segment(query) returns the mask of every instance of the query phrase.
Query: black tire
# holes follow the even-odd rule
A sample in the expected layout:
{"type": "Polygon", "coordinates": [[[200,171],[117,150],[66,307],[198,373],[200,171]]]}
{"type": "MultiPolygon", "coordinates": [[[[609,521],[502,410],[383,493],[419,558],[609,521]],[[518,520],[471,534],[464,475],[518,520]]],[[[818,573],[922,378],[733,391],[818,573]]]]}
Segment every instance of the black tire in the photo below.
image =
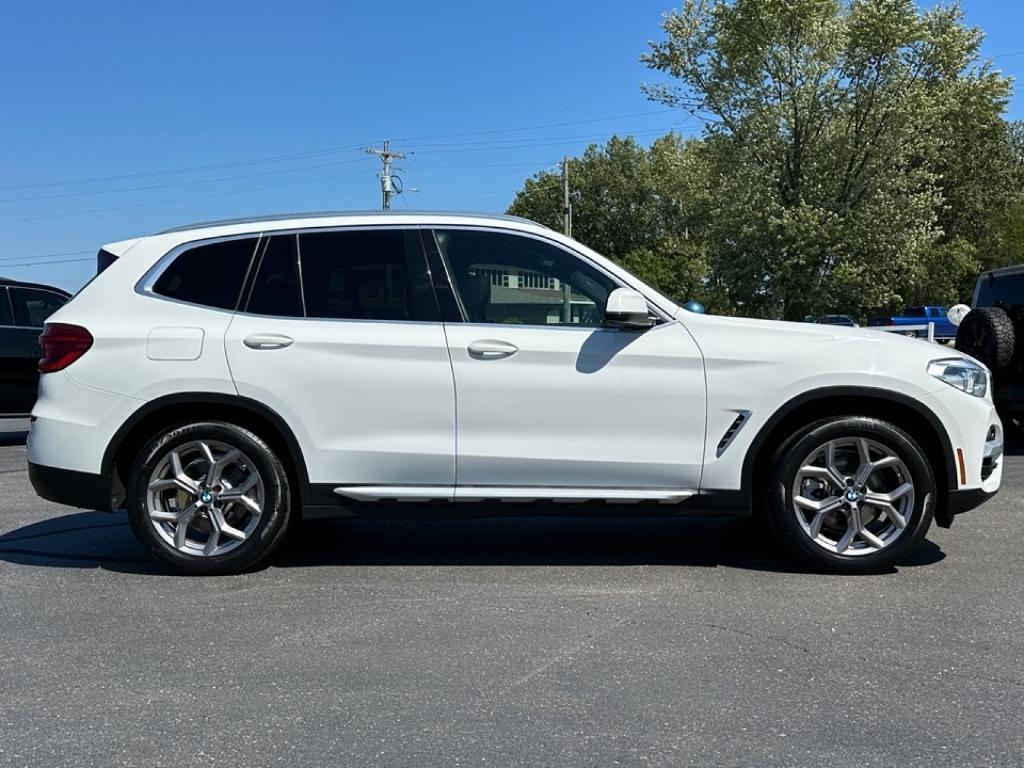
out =
{"type": "Polygon", "coordinates": [[[961,322],[956,335],[956,349],[979,360],[995,372],[1005,370],[1013,361],[1016,339],[1016,334],[1012,321],[1003,309],[998,307],[984,307],[971,310],[961,322]]]}
{"type": "Polygon", "coordinates": [[[768,520],[774,534],[795,557],[815,570],[845,574],[876,573],[889,570],[908,556],[922,541],[932,522],[937,491],[935,476],[926,456],[914,439],[896,426],[877,419],[859,416],[848,416],[825,419],[799,429],[779,447],[774,456],[768,498],[768,520]],[[830,441],[864,437],[887,448],[901,460],[908,471],[915,490],[913,508],[901,533],[883,548],[869,554],[849,555],[827,550],[814,541],[798,521],[792,490],[802,463],[811,452],[830,441]]]}
{"type": "Polygon", "coordinates": [[[127,491],[128,518],[134,533],[156,558],[178,573],[192,575],[222,575],[238,573],[250,569],[268,556],[283,540],[293,517],[291,488],[286,470],[270,446],[255,433],[236,425],[220,422],[201,422],[171,428],[153,438],[140,453],[131,469],[127,491]],[[259,475],[262,482],[264,499],[261,515],[246,539],[224,554],[196,555],[180,551],[159,535],[147,512],[147,486],[151,473],[173,448],[204,440],[214,441],[240,450],[249,460],[248,468],[259,475]]]}

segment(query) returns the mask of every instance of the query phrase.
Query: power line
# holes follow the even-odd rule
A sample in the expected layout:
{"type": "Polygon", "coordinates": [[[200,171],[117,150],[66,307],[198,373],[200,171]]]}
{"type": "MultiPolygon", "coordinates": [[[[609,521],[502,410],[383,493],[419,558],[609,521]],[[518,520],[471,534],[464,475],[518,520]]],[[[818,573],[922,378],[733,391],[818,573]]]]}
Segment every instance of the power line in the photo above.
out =
{"type": "Polygon", "coordinates": [[[0,203],[55,199],[142,191],[146,191],[202,184],[261,177],[345,165],[362,162],[363,158],[351,159],[318,164],[246,174],[219,177],[210,179],[202,179],[153,185],[120,188],[114,189],[59,193],[51,195],[28,196],[9,198],[0,198],[0,203]]]}
{"type": "Polygon", "coordinates": [[[412,137],[405,137],[397,139],[406,143],[428,141],[439,139],[458,138],[472,136],[490,135],[500,133],[527,131],[608,121],[675,112],[675,109],[660,109],[658,110],[565,122],[553,123],[524,127],[518,127],[430,136],[412,137]]]}
{"type": "MultiPolygon", "coordinates": [[[[68,186],[172,175],[182,175],[226,168],[280,162],[346,151],[357,151],[365,147],[369,142],[356,144],[330,147],[294,153],[193,166],[183,168],[167,169],[73,179],[17,184],[0,185],[0,191],[68,186]]],[[[451,134],[445,134],[414,137],[404,137],[398,140],[409,143],[420,141],[511,133],[594,123],[673,112],[674,108],[650,111],[529,126],[520,126],[451,134]]]]}
{"type": "Polygon", "coordinates": [[[93,261],[95,258],[77,258],[75,259],[66,259],[61,261],[41,262],[28,262],[17,264],[4,264],[3,269],[8,269],[47,266],[53,264],[58,264],[78,262],[93,261]]]}
{"type": "Polygon", "coordinates": [[[39,182],[15,185],[0,185],[0,190],[5,191],[24,189],[79,185],[169,175],[182,175],[218,169],[292,160],[345,151],[357,151],[362,145],[330,148],[286,155],[203,165],[184,168],[161,170],[59,181],[39,182]]]}
{"type": "Polygon", "coordinates": [[[0,261],[35,261],[43,259],[52,259],[64,256],[80,256],[85,253],[95,253],[95,249],[91,251],[63,251],[59,253],[45,253],[38,256],[4,256],[0,261]]]}
{"type": "Polygon", "coordinates": [[[253,191],[259,191],[316,182],[348,177],[363,172],[355,171],[347,173],[331,175],[255,187],[250,187],[240,190],[229,190],[201,195],[135,203],[126,205],[59,213],[0,220],[0,224],[18,223],[100,213],[130,209],[147,206],[190,201],[237,194],[253,191]]]}

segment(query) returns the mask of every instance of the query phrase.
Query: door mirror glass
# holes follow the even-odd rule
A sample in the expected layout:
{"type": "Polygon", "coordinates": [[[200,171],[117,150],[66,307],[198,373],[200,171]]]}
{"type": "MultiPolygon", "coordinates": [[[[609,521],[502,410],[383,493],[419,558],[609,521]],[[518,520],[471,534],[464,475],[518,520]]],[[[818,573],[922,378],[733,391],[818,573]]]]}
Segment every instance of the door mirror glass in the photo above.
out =
{"type": "Polygon", "coordinates": [[[627,328],[649,328],[655,324],[655,320],[650,314],[646,299],[638,291],[628,288],[617,288],[610,293],[607,300],[605,314],[605,324],[616,327],[627,328]]]}

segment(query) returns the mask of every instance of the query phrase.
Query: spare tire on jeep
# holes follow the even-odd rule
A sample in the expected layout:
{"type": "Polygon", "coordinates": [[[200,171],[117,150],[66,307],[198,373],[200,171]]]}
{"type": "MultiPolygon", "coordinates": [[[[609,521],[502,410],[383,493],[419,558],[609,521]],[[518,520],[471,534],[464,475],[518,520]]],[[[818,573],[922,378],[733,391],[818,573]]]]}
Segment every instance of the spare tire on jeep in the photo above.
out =
{"type": "Polygon", "coordinates": [[[994,371],[1005,370],[1010,364],[1014,355],[1015,341],[1015,330],[1012,322],[1006,312],[1000,307],[982,307],[970,311],[960,323],[956,336],[956,349],[977,359],[994,371]]]}

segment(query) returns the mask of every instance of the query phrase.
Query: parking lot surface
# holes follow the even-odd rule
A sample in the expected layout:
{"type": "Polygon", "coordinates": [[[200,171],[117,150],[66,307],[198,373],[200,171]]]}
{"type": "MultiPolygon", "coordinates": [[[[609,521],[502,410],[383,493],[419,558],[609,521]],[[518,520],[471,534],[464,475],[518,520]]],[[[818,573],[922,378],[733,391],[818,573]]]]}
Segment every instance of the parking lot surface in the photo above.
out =
{"type": "Polygon", "coordinates": [[[24,449],[14,435],[0,442],[0,766],[675,766],[1020,766],[1024,752],[1024,557],[1022,551],[1024,456],[1008,456],[1002,494],[946,530],[934,529],[915,558],[885,576],[837,577],[804,572],[778,556],[775,545],[746,521],[685,519],[404,522],[328,521],[306,524],[266,569],[236,577],[206,579],[169,576],[135,543],[123,516],[61,508],[35,498],[26,475],[24,449]]]}

